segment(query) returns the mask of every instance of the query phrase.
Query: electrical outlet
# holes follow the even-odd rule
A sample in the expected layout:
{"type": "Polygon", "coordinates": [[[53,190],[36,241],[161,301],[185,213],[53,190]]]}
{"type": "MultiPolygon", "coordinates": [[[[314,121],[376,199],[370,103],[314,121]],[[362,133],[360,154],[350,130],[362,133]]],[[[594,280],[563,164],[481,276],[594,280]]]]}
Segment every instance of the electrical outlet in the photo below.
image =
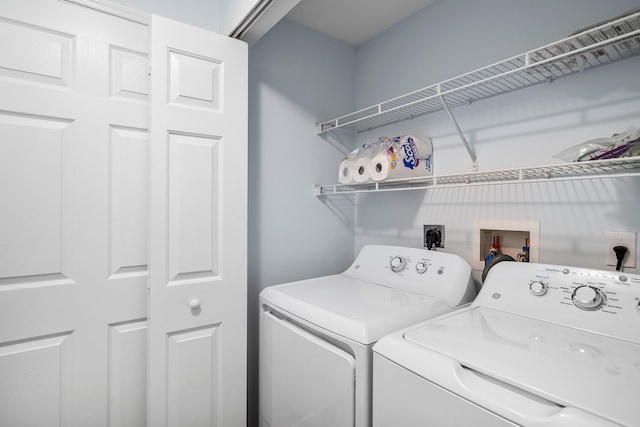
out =
{"type": "Polygon", "coordinates": [[[608,232],[607,255],[607,266],[617,266],[617,259],[612,247],[619,246],[626,246],[628,250],[623,260],[622,267],[632,268],[636,267],[636,232],[608,232]]]}
{"type": "Polygon", "coordinates": [[[445,236],[445,225],[423,225],[423,246],[429,249],[434,248],[444,248],[445,236]]]}

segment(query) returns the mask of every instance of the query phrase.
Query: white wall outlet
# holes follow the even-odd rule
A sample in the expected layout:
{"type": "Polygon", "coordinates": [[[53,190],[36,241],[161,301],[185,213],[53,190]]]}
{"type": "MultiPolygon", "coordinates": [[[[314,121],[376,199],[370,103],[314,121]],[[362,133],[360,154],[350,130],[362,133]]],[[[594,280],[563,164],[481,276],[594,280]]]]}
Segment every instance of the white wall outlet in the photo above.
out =
{"type": "Polygon", "coordinates": [[[619,245],[626,246],[628,250],[623,260],[622,267],[632,268],[636,268],[636,232],[608,232],[607,255],[606,259],[607,261],[607,266],[617,266],[617,260],[616,255],[612,248],[619,245]]]}

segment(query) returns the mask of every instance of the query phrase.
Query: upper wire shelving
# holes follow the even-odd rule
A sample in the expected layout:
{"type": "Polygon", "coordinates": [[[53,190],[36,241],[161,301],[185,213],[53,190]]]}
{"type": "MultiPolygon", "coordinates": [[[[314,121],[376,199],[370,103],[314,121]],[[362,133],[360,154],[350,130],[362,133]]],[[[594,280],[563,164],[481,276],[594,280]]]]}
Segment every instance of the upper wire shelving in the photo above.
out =
{"type": "Polygon", "coordinates": [[[475,154],[467,142],[449,107],[456,107],[560,78],[637,55],[640,51],[640,10],[603,24],[598,24],[558,41],[493,64],[325,122],[316,124],[316,132],[321,135],[341,130],[359,133],[438,111],[445,110],[453,121],[459,135],[473,162],[473,172],[419,178],[347,184],[315,185],[314,190],[316,195],[346,194],[362,192],[433,188],[558,180],[596,178],[611,176],[640,176],[640,158],[630,158],[583,162],[478,172],[475,154]]]}
{"type": "Polygon", "coordinates": [[[358,133],[445,109],[466,104],[545,82],[549,82],[584,70],[630,57],[640,53],[640,11],[622,18],[586,30],[561,40],[493,64],[360,110],[316,125],[317,134],[321,134],[340,129],[348,129],[358,133]]]}

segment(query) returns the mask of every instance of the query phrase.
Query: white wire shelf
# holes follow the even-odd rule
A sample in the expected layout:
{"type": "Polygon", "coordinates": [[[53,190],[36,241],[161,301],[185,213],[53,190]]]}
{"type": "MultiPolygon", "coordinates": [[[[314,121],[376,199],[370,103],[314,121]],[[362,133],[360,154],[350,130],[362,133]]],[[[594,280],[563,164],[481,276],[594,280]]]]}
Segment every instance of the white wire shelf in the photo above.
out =
{"type": "Polygon", "coordinates": [[[543,182],[579,179],[610,178],[615,177],[640,176],[640,157],[625,158],[556,164],[545,166],[526,167],[491,171],[472,172],[417,178],[399,179],[376,182],[369,182],[354,184],[342,184],[314,185],[315,196],[376,192],[458,187],[485,185],[509,184],[543,182]]]}
{"type": "Polygon", "coordinates": [[[598,66],[633,56],[640,53],[640,11],[586,30],[556,42],[450,79],[343,116],[316,125],[317,134],[322,134],[339,129],[349,130],[358,133],[445,109],[444,100],[451,107],[467,104],[501,94],[547,82],[598,66]]]}

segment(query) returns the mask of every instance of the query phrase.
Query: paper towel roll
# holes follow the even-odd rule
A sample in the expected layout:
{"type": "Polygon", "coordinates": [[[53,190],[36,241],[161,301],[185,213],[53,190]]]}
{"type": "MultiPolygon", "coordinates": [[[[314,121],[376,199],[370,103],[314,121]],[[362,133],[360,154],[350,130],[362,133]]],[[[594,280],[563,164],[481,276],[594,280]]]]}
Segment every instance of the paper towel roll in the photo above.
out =
{"type": "Polygon", "coordinates": [[[354,160],[350,159],[346,159],[341,162],[339,167],[338,174],[339,183],[344,184],[348,184],[353,182],[353,176],[354,160]]]}
{"type": "Polygon", "coordinates": [[[370,178],[374,181],[381,181],[389,179],[422,177],[431,175],[431,170],[430,166],[431,156],[429,155],[427,159],[419,159],[412,169],[411,164],[405,164],[401,156],[394,154],[384,153],[380,153],[371,159],[368,167],[370,178]]]}
{"type": "Polygon", "coordinates": [[[368,181],[370,178],[370,171],[369,169],[372,158],[367,156],[365,157],[361,157],[356,159],[353,164],[353,182],[360,183],[368,181]]]}

